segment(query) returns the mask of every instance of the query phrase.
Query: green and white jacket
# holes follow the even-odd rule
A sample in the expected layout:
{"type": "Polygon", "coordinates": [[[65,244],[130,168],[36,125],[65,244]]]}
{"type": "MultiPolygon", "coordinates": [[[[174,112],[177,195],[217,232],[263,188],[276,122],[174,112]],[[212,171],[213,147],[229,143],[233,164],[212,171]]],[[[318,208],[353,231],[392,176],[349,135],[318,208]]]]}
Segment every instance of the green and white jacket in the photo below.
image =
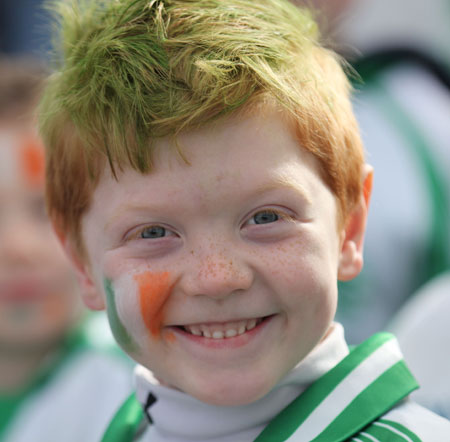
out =
{"type": "Polygon", "coordinates": [[[392,335],[385,333],[375,335],[350,351],[345,343],[342,326],[335,324],[333,332],[278,384],[270,393],[260,400],[249,405],[236,407],[222,407],[205,404],[181,392],[158,385],[149,371],[142,367],[136,369],[136,396],[132,395],[119,411],[103,437],[103,442],[122,442],[136,440],[143,442],[181,442],[185,441],[208,442],[310,442],[338,442],[342,441],[365,442],[450,442],[450,422],[421,407],[408,399],[409,393],[417,388],[417,384],[404,362],[396,340],[392,335]]]}

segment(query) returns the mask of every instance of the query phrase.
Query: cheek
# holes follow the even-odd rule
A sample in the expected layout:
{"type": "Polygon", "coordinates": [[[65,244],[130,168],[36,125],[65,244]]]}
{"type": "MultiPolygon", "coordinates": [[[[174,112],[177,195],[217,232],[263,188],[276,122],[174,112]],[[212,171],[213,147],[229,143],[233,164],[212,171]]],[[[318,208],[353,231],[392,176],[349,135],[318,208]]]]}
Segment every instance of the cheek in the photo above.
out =
{"type": "Polygon", "coordinates": [[[147,272],[126,275],[112,281],[105,277],[104,286],[107,302],[107,313],[112,331],[117,341],[127,352],[136,353],[145,346],[149,339],[153,341],[163,339],[167,341],[173,340],[174,336],[171,332],[163,331],[166,302],[170,295],[171,289],[168,272],[155,273],[147,272]]]}
{"type": "Polygon", "coordinates": [[[50,295],[46,297],[46,301],[43,306],[43,312],[47,318],[58,318],[64,322],[69,322],[69,318],[75,318],[80,311],[81,307],[78,302],[78,295],[74,292],[59,292],[50,295]]]}
{"type": "Polygon", "coordinates": [[[336,284],[337,276],[336,270],[329,252],[325,246],[311,241],[306,236],[302,238],[283,245],[279,245],[271,251],[270,256],[265,256],[263,261],[268,275],[272,279],[271,284],[276,287],[284,301],[290,308],[300,310],[305,313],[317,315],[328,315],[335,307],[337,292],[336,284]]]}
{"type": "MultiPolygon", "coordinates": [[[[287,323],[294,339],[295,347],[302,357],[316,345],[327,331],[335,315],[337,304],[337,277],[329,251],[316,242],[310,242],[298,240],[284,247],[280,258],[271,268],[273,278],[272,283],[286,312],[287,323]],[[303,345],[298,345],[299,338],[303,345]]],[[[291,354],[299,356],[293,348],[291,354]]]]}

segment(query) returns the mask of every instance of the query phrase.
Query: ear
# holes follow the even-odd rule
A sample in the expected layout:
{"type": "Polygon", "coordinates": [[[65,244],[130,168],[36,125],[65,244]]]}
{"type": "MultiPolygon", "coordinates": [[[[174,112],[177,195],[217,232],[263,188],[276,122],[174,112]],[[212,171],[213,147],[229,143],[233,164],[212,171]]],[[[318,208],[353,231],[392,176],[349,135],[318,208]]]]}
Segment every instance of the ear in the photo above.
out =
{"type": "Polygon", "coordinates": [[[61,244],[66,255],[71,263],[80,288],[83,301],[86,306],[92,310],[103,310],[106,308],[104,299],[101,293],[96,288],[92,278],[90,268],[86,260],[80,257],[79,251],[73,239],[70,237],[64,234],[60,228],[58,228],[58,223],[53,220],[52,222],[53,228],[61,244]]]}
{"type": "Polygon", "coordinates": [[[363,264],[363,249],[364,237],[366,226],[368,210],[372,188],[373,176],[373,168],[366,164],[363,170],[363,192],[358,202],[349,215],[345,226],[341,234],[341,238],[340,256],[338,270],[338,279],[342,281],[347,281],[356,277],[361,271],[363,264]]]}

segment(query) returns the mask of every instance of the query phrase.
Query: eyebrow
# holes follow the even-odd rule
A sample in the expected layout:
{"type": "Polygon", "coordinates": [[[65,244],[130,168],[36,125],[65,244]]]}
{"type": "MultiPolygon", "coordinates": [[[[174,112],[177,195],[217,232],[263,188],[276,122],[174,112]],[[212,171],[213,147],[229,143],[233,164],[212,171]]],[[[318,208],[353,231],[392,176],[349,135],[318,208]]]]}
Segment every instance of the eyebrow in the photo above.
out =
{"type": "Polygon", "coordinates": [[[115,224],[118,218],[120,218],[124,212],[135,212],[148,213],[148,208],[143,208],[141,204],[127,203],[125,205],[117,207],[114,211],[112,215],[108,218],[102,229],[106,231],[110,229],[111,225],[115,224]]]}
{"type": "MultiPolygon", "coordinates": [[[[272,177],[270,182],[265,183],[248,193],[250,196],[255,197],[261,196],[269,192],[286,190],[294,193],[307,204],[312,204],[312,200],[307,190],[289,174],[283,174],[272,177]]],[[[124,212],[135,212],[148,213],[149,208],[143,208],[142,205],[133,203],[127,203],[126,205],[118,207],[104,225],[104,230],[108,230],[124,212]]],[[[160,205],[155,205],[151,209],[159,211],[168,207],[160,205]]]]}
{"type": "Polygon", "coordinates": [[[310,196],[308,191],[298,182],[289,175],[287,174],[283,174],[272,178],[271,182],[265,184],[256,190],[255,194],[258,195],[264,194],[272,191],[287,190],[293,192],[303,199],[307,204],[311,204],[312,200],[310,196]]]}

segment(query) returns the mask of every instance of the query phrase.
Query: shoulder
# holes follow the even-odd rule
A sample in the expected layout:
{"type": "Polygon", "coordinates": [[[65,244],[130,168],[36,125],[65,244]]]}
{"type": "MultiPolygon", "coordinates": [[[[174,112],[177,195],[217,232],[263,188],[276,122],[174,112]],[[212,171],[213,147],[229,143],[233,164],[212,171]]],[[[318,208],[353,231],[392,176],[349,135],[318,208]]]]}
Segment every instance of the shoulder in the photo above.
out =
{"type": "MultiPolygon", "coordinates": [[[[121,351],[114,341],[108,326],[106,315],[90,314],[80,325],[67,345],[65,356],[61,362],[61,368],[53,375],[52,384],[59,384],[58,391],[71,390],[89,392],[93,395],[102,390],[116,390],[130,392],[132,377],[132,372],[135,364],[121,351]],[[80,388],[74,388],[76,384],[80,388]],[[72,381],[67,382],[68,378],[72,381]]],[[[120,397],[126,397],[121,392],[120,397]]]]}
{"type": "Polygon", "coordinates": [[[27,397],[11,427],[7,441],[24,442],[32,440],[36,442],[43,442],[59,440],[66,442],[97,442],[103,433],[104,429],[120,404],[132,391],[132,365],[117,350],[89,339],[89,334],[83,329],[67,345],[56,369],[51,372],[45,384],[27,397]]]}
{"type": "Polygon", "coordinates": [[[360,432],[357,436],[353,437],[351,441],[358,441],[360,437],[367,437],[371,440],[390,441],[397,441],[420,442],[444,442],[449,440],[450,436],[450,421],[426,409],[409,399],[406,399],[360,432]],[[376,439],[370,439],[371,437],[376,439]]]}

